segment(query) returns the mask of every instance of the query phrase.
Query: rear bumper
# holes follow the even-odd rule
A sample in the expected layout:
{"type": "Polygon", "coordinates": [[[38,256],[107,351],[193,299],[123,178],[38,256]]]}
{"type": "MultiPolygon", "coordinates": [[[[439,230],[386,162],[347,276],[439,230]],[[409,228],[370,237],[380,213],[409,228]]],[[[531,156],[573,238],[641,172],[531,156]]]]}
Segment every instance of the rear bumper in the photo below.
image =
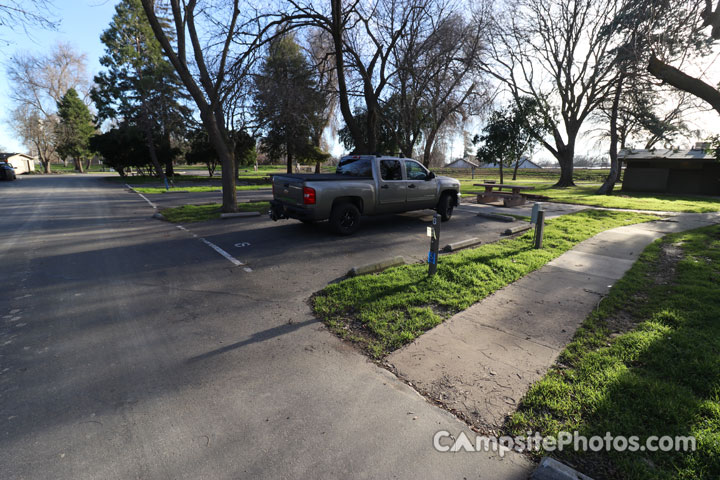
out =
{"type": "Polygon", "coordinates": [[[269,201],[271,206],[269,214],[271,219],[275,221],[281,219],[291,218],[301,220],[316,220],[315,215],[315,211],[313,208],[302,206],[287,205],[280,201],[276,200],[269,201]]]}

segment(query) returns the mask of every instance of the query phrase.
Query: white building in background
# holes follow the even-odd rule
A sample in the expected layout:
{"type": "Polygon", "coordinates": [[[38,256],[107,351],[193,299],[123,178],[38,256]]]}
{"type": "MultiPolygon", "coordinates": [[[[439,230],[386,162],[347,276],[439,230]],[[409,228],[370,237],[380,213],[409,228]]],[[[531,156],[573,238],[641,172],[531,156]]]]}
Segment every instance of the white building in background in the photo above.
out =
{"type": "MultiPolygon", "coordinates": [[[[518,169],[539,169],[544,168],[525,157],[521,157],[518,169]]],[[[500,164],[493,162],[489,163],[485,163],[480,166],[483,168],[499,168],[500,164]]],[[[515,162],[505,167],[506,168],[515,168],[515,162]]]]}
{"type": "Polygon", "coordinates": [[[5,162],[9,164],[14,168],[17,175],[36,171],[35,170],[35,158],[21,153],[0,153],[0,162],[5,162]]]}
{"type": "Polygon", "coordinates": [[[476,162],[472,161],[467,158],[463,159],[464,158],[459,158],[454,161],[445,165],[443,168],[457,168],[470,169],[479,168],[479,166],[476,162]]]}

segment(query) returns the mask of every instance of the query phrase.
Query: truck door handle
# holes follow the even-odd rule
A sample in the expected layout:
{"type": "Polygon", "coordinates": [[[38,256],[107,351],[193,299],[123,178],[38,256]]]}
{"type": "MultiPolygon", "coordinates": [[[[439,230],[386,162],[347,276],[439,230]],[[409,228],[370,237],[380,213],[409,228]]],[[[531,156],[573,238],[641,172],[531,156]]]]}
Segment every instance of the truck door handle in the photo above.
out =
{"type": "Polygon", "coordinates": [[[385,184],[386,185],[382,185],[380,188],[384,189],[388,189],[389,187],[389,186],[385,184]]]}
{"type": "Polygon", "coordinates": [[[408,188],[414,188],[412,189],[416,188],[414,184],[410,184],[409,186],[408,184],[408,188]]]}

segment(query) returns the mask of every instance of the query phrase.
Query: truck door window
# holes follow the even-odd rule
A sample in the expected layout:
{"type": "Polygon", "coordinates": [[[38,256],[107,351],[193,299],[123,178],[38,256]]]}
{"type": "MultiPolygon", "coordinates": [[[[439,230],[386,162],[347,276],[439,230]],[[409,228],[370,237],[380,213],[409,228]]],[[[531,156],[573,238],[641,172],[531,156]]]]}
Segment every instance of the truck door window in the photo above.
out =
{"type": "Polygon", "coordinates": [[[422,165],[417,162],[413,161],[405,161],[406,173],[408,180],[426,180],[428,172],[422,165]]]}
{"type": "Polygon", "coordinates": [[[381,160],[380,165],[381,177],[383,181],[402,180],[401,164],[399,160],[381,160]]]}
{"type": "Polygon", "coordinates": [[[345,158],[340,161],[336,170],[336,174],[358,177],[363,177],[372,178],[372,168],[370,158],[345,158]]]}

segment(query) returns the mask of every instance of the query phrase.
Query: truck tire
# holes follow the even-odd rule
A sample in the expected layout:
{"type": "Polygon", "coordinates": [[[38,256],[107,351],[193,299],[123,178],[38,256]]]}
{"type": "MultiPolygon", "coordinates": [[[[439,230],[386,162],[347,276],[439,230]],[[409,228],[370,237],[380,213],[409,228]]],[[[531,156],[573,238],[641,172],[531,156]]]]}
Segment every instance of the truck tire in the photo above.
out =
{"type": "Polygon", "coordinates": [[[358,208],[353,203],[345,202],[334,205],[329,218],[329,222],[332,229],[337,233],[343,235],[349,235],[355,232],[359,228],[361,214],[358,208]]]}
{"type": "Polygon", "coordinates": [[[438,203],[437,209],[438,215],[439,213],[443,222],[449,221],[452,216],[455,201],[451,194],[447,193],[442,194],[438,203]]]}

